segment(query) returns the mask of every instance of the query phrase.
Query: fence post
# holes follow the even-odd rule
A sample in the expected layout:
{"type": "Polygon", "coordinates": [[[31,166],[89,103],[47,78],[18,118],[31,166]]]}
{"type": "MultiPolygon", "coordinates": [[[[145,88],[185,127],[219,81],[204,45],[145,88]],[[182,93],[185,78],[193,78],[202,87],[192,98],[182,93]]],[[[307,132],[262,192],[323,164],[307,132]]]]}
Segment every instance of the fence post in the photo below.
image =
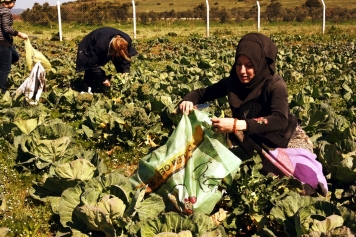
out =
{"type": "Polygon", "coordinates": [[[257,30],[259,33],[260,29],[260,5],[258,0],[257,2],[258,13],[257,18],[257,30]]]}
{"type": "Polygon", "coordinates": [[[134,30],[133,29],[134,33],[133,31],[134,35],[134,39],[136,39],[136,11],[135,2],[136,1],[132,0],[133,12],[133,18],[134,30]]]}
{"type": "Polygon", "coordinates": [[[323,18],[322,31],[323,35],[325,31],[325,18],[326,10],[324,9],[326,9],[325,5],[324,0],[321,0],[323,7],[323,18]]]}
{"type": "Polygon", "coordinates": [[[208,0],[206,0],[207,14],[207,20],[206,18],[207,22],[206,36],[209,37],[209,33],[210,29],[208,28],[210,28],[209,23],[209,17],[210,19],[209,14],[210,9],[209,8],[209,4],[208,0]]]}
{"type": "Polygon", "coordinates": [[[59,36],[61,42],[62,40],[62,31],[61,18],[60,3],[61,2],[57,1],[58,16],[59,32],[59,36]]]}

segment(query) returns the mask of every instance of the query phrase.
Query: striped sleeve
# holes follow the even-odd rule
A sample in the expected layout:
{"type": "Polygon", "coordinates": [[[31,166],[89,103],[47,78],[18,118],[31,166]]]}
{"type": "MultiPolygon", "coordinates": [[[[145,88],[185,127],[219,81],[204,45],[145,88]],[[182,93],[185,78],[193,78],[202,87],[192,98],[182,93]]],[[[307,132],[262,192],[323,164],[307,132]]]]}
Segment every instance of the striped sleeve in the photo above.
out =
{"type": "Polygon", "coordinates": [[[11,11],[8,9],[3,9],[3,11],[1,13],[1,19],[2,33],[5,34],[9,34],[13,36],[17,36],[18,35],[18,31],[15,30],[12,26],[13,22],[12,15],[11,11]]]}

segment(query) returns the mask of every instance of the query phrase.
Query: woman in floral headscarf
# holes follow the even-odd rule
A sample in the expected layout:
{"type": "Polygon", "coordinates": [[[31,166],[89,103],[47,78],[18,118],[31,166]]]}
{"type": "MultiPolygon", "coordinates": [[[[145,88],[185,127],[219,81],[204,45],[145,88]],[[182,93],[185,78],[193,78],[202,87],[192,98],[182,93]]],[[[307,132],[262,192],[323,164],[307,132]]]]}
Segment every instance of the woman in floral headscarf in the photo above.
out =
{"type": "Polygon", "coordinates": [[[179,106],[181,113],[189,113],[195,105],[227,96],[232,113],[232,118],[212,118],[212,125],[215,131],[221,133],[228,133],[233,146],[237,145],[244,150],[246,154],[251,155],[256,151],[264,158],[264,170],[279,175],[294,176],[307,186],[307,194],[312,194],[315,190],[325,196],[327,192],[327,183],[322,171],[321,164],[316,160],[316,156],[313,152],[313,145],[310,139],[298,125],[296,117],[289,112],[287,85],[281,76],[277,75],[275,65],[278,49],[269,37],[259,33],[249,33],[241,38],[236,49],[235,61],[230,72],[230,76],[208,87],[195,90],[185,96],[179,106]]]}

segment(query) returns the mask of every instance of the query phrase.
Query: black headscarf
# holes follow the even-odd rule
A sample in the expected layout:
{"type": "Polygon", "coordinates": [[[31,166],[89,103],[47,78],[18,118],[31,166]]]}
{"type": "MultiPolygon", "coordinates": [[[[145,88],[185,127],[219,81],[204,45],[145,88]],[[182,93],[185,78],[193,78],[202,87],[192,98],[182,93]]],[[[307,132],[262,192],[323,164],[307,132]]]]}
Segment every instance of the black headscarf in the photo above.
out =
{"type": "Polygon", "coordinates": [[[237,45],[235,57],[235,61],[230,72],[228,94],[230,105],[235,108],[239,108],[243,104],[257,98],[261,94],[261,90],[265,83],[265,81],[273,76],[275,72],[275,62],[278,50],[277,46],[273,43],[271,39],[264,35],[259,33],[249,33],[242,37],[237,45]],[[248,57],[254,66],[255,70],[255,75],[249,83],[245,84],[240,82],[236,72],[236,63],[238,56],[243,54],[248,57]]]}

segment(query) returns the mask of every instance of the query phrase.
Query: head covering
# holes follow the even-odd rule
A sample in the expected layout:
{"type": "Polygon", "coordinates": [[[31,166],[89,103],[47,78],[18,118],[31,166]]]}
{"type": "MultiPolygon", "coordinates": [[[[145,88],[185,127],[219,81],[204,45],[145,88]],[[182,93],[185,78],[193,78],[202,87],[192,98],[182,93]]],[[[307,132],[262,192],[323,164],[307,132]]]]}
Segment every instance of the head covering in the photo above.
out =
{"type": "Polygon", "coordinates": [[[0,3],[9,3],[14,2],[17,0],[0,0],[0,3]]]}
{"type": "Polygon", "coordinates": [[[269,37],[259,33],[249,33],[242,37],[237,45],[235,57],[235,61],[230,72],[228,92],[230,105],[233,107],[238,108],[243,104],[257,98],[261,94],[261,90],[267,79],[272,77],[275,72],[275,62],[278,50],[277,46],[272,41],[269,37]],[[236,67],[236,62],[239,55],[244,55],[248,57],[253,64],[255,69],[255,75],[250,82],[246,84],[241,82],[237,76],[236,67]]]}

